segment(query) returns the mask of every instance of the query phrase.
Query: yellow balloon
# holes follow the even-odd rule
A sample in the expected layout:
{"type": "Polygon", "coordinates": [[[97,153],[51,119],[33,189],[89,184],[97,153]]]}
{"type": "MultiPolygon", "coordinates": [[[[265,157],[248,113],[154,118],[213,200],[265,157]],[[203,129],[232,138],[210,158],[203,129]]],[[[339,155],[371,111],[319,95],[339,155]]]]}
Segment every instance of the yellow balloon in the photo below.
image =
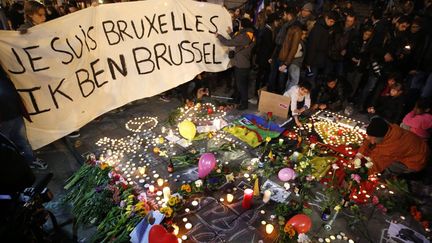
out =
{"type": "Polygon", "coordinates": [[[180,135],[189,140],[191,140],[195,137],[196,133],[196,129],[195,124],[188,120],[185,120],[178,124],[178,126],[180,135]]]}

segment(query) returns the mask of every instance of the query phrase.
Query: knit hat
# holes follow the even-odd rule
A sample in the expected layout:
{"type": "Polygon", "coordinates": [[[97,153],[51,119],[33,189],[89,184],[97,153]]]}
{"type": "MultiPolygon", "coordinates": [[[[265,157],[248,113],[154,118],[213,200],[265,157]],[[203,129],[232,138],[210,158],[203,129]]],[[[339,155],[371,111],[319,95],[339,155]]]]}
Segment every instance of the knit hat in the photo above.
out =
{"type": "Polygon", "coordinates": [[[367,135],[373,136],[376,137],[384,137],[386,134],[389,128],[388,124],[384,119],[377,117],[375,118],[373,118],[368,126],[366,131],[367,135]]]}
{"type": "Polygon", "coordinates": [[[302,8],[302,10],[306,10],[312,12],[313,12],[313,10],[314,8],[312,3],[306,3],[302,8]]]}

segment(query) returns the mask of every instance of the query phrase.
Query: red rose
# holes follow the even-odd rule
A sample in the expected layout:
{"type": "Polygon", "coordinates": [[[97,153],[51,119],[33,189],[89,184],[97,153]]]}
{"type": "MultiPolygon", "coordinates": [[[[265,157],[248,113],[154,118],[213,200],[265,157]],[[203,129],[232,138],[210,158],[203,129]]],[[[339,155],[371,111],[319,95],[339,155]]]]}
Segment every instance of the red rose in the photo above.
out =
{"type": "Polygon", "coordinates": [[[271,120],[273,115],[272,112],[267,112],[267,119],[270,120],[271,120]]]}

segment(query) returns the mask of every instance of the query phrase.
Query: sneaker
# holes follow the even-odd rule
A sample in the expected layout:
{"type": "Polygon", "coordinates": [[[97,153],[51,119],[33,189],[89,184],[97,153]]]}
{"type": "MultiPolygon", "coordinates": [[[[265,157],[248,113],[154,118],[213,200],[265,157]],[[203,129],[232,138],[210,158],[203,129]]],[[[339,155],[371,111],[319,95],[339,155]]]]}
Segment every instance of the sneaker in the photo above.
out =
{"type": "Polygon", "coordinates": [[[165,102],[170,102],[171,100],[168,96],[164,95],[160,95],[162,96],[159,96],[159,99],[165,102]]]}
{"type": "Polygon", "coordinates": [[[247,101],[250,103],[256,105],[258,102],[256,98],[252,98],[247,101]]]}
{"type": "Polygon", "coordinates": [[[37,159],[32,162],[31,161],[30,167],[33,168],[44,170],[48,168],[48,167],[47,163],[39,158],[35,158],[37,159]]]}
{"type": "Polygon", "coordinates": [[[79,130],[72,132],[71,134],[67,135],[69,138],[75,138],[80,137],[80,135],[79,130]]]}

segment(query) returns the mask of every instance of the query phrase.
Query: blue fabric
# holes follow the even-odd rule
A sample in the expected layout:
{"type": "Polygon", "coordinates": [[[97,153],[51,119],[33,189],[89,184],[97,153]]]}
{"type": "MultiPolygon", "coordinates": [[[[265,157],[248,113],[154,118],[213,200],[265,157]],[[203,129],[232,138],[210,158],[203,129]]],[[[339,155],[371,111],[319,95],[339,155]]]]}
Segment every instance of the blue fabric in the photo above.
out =
{"type": "Polygon", "coordinates": [[[265,128],[267,128],[271,131],[275,131],[276,132],[281,133],[286,129],[279,127],[279,125],[274,122],[270,122],[270,124],[268,124],[267,119],[261,117],[253,114],[244,114],[243,117],[244,117],[250,121],[261,126],[265,128]]]}

